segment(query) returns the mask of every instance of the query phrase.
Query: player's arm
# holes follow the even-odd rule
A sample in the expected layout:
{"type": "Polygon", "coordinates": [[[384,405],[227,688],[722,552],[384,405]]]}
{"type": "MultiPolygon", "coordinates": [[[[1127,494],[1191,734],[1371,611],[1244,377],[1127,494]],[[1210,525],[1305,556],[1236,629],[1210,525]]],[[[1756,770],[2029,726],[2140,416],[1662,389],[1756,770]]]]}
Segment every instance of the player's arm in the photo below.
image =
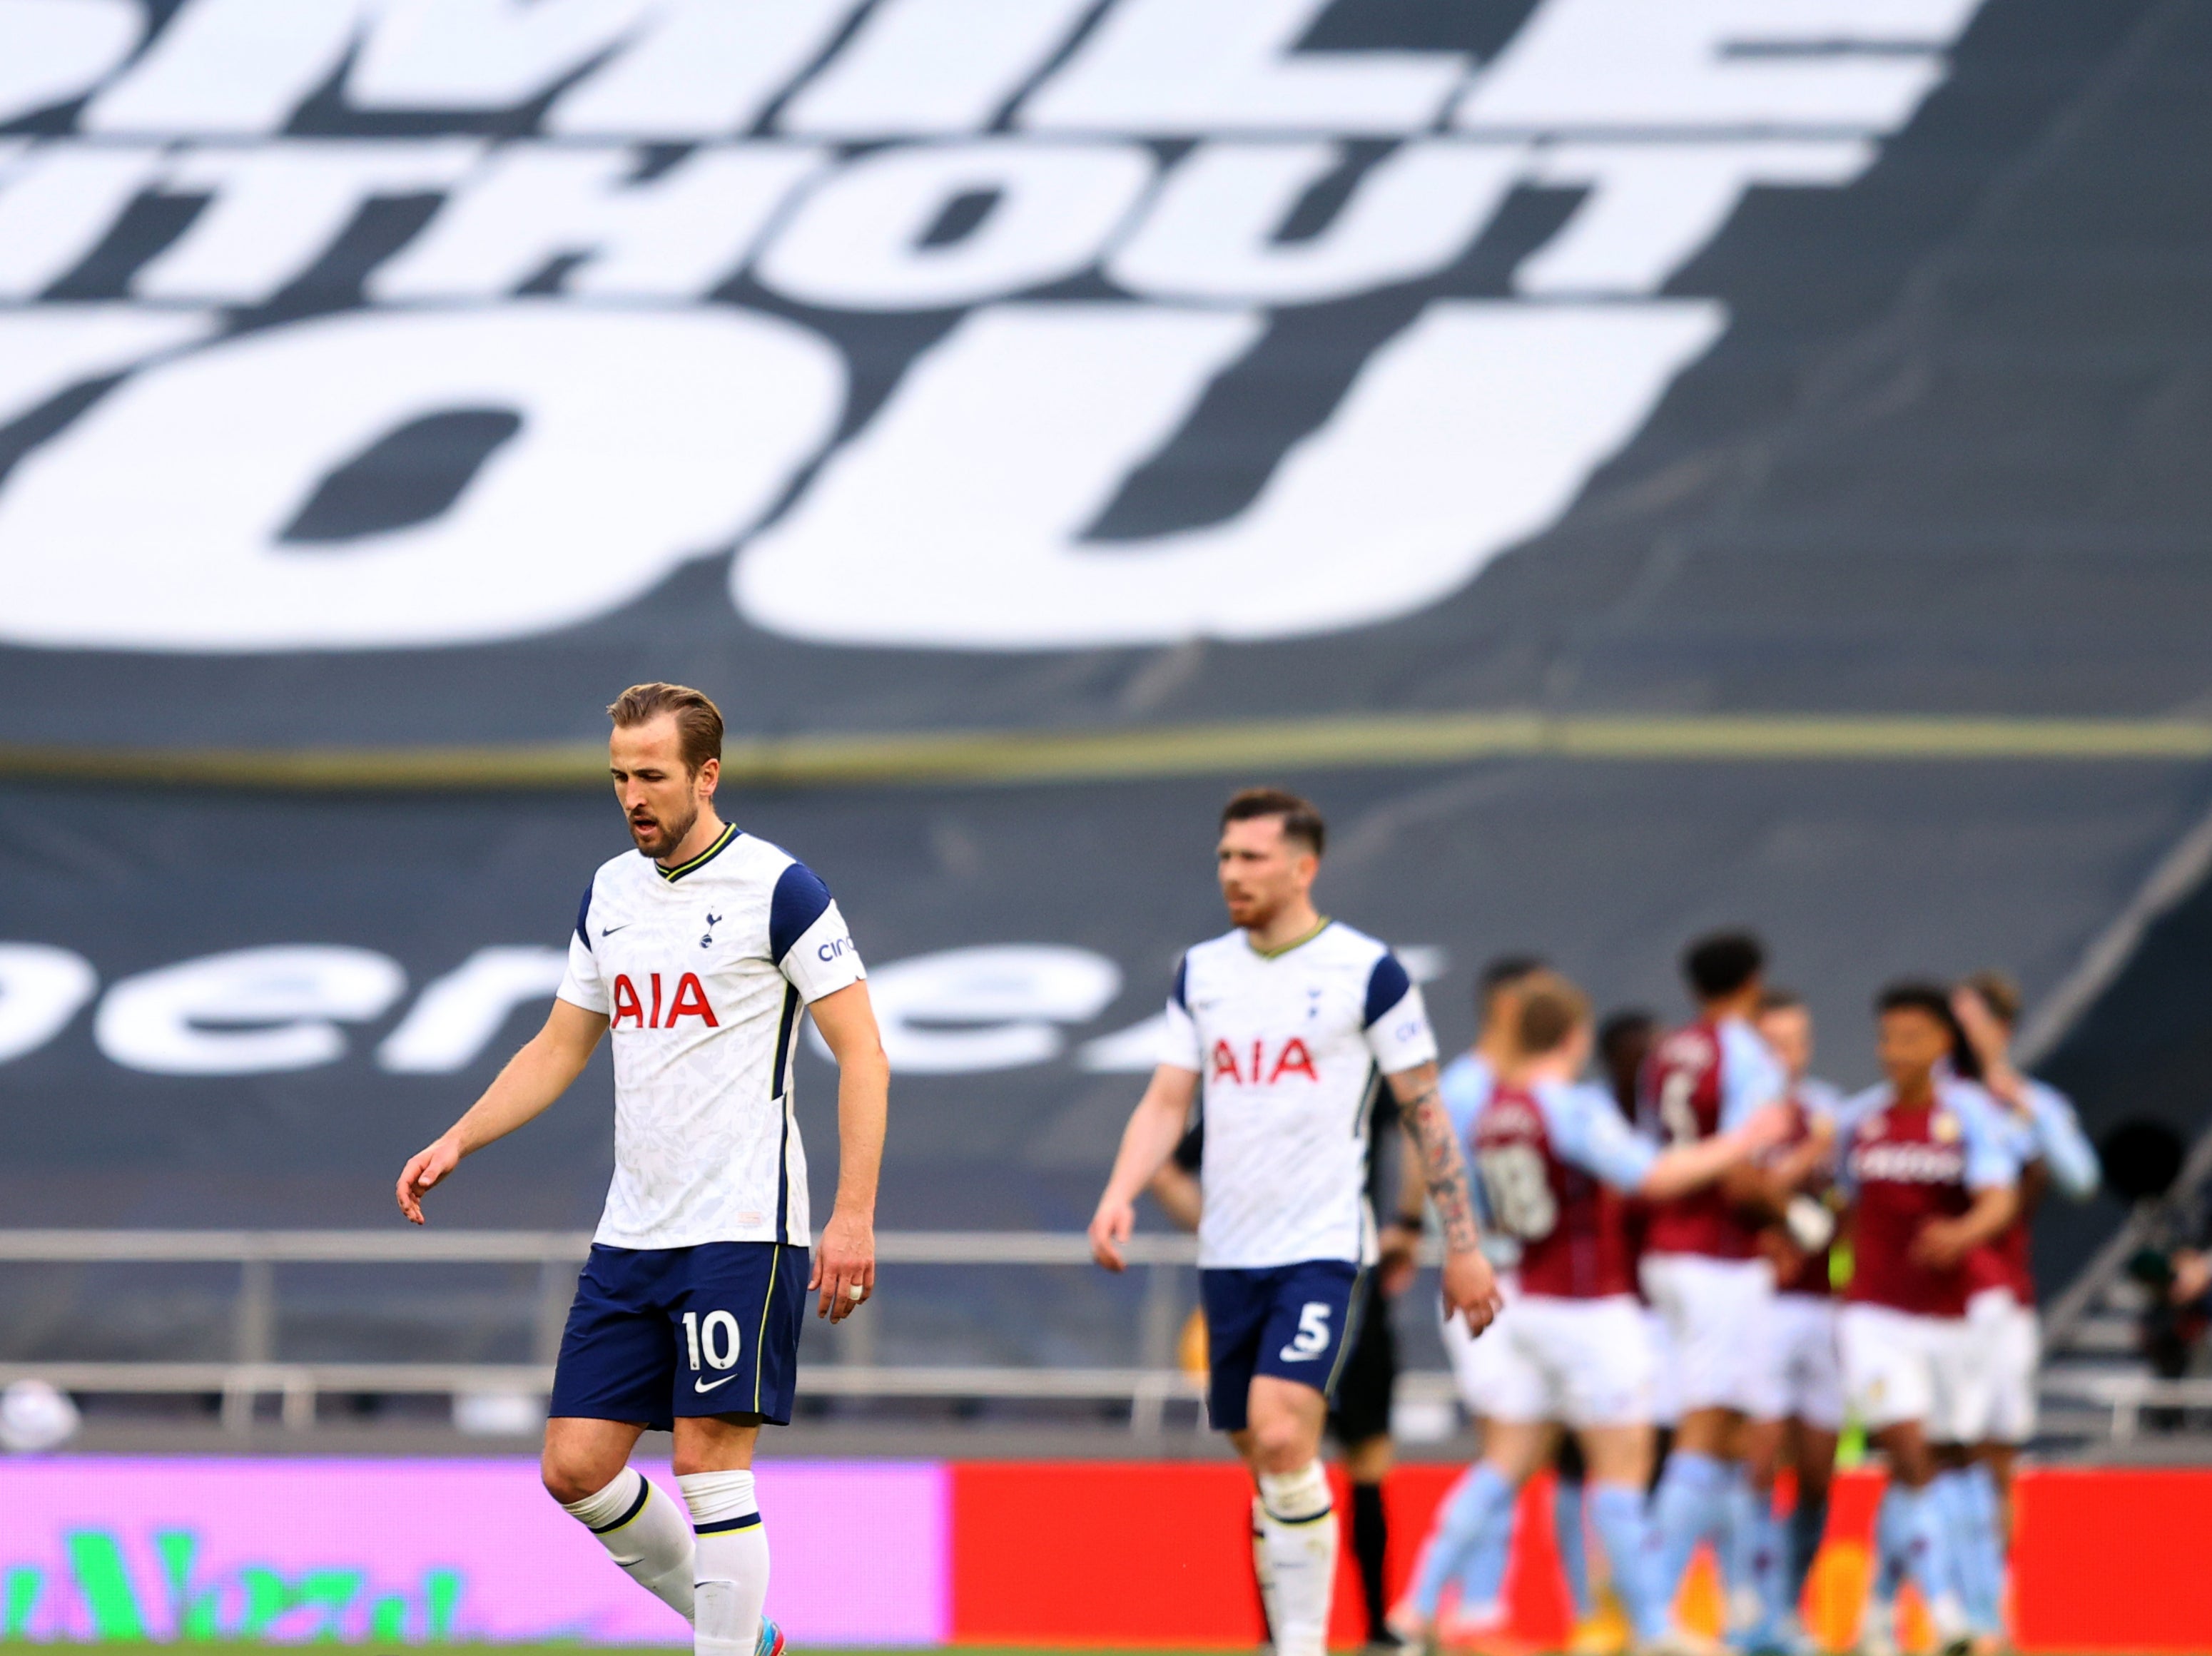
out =
{"type": "Polygon", "coordinates": [[[513,1057],[484,1093],[447,1131],[408,1161],[397,1184],[399,1210],[413,1223],[424,1223],[420,1202],[424,1193],[451,1173],[461,1159],[520,1127],[545,1110],[580,1074],[608,1027],[608,1017],[557,998],[543,1028],[513,1057]]]}
{"type": "Polygon", "coordinates": [[[1502,1302],[1492,1267],[1480,1251],[1480,1235],[1458,1137],[1440,1093],[1437,1065],[1431,1059],[1387,1077],[1422,1175],[1424,1192],[1437,1213],[1446,1250],[1442,1286],[1447,1316],[1462,1314],[1470,1333],[1480,1333],[1495,1316],[1502,1302]]]}
{"type": "Polygon", "coordinates": [[[1733,1171],[1746,1168],[1751,1160],[1782,1141],[1790,1131],[1790,1121],[1781,1110],[1770,1107],[1754,1111],[1738,1126],[1698,1141],[1670,1146],[1654,1154],[1632,1192],[1652,1200],[1673,1199],[1726,1179],[1733,1171]]]}
{"type": "Polygon", "coordinates": [[[890,1070],[865,980],[853,982],[811,1003],[807,1010],[838,1067],[839,1170],[835,1206],[815,1250],[809,1289],[817,1292],[817,1314],[839,1323],[872,1292],[875,1281],[874,1216],[887,1122],[890,1070]]]}
{"type": "Polygon", "coordinates": [[[1158,1168],[1146,1188],[1172,1222],[1186,1231],[1196,1231],[1202,1214],[1202,1190],[1198,1178],[1171,1158],[1158,1168]]]}
{"type": "Polygon", "coordinates": [[[1968,1211],[1954,1218],[1932,1220],[1924,1224],[1914,1237],[1908,1253],[1916,1264],[1943,1271],[1956,1266],[1975,1248],[2001,1234],[2020,1214],[2020,1197],[2016,1184],[1988,1186],[1975,1191],[1968,1211]]]}
{"type": "Polygon", "coordinates": [[[1109,1177],[1088,1230],[1094,1259],[1109,1270],[1120,1271],[1127,1265],[1121,1247],[1134,1230],[1134,1200],[1164,1165],[1184,1132],[1198,1083],[1198,1072],[1170,1063],[1158,1065],[1127,1125],[1109,1177]]]}
{"type": "Polygon", "coordinates": [[[1922,1225],[1909,1247],[1908,1257],[1917,1265],[1942,1271],[1957,1266],[1972,1251],[2003,1233],[2021,1213],[2020,1184],[2021,1167],[2012,1135],[1996,1119],[1996,1102],[1977,1106],[1971,1093],[1954,1106],[1965,1135],[1966,1160],[1965,1181],[1972,1197],[1967,1211],[1954,1218],[1932,1220],[1922,1225]]]}

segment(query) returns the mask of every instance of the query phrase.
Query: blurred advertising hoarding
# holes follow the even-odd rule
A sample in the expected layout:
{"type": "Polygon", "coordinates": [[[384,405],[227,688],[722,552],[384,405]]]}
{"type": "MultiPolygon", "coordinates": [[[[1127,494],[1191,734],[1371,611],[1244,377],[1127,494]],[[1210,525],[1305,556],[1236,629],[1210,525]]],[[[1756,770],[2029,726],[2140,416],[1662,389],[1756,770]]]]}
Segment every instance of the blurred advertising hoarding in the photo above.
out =
{"type": "MultiPolygon", "coordinates": [[[[32,1459],[0,1465],[0,1636],[11,1640],[540,1641],[682,1643],[684,1623],[620,1573],[594,1539],[544,1495],[532,1465],[522,1460],[119,1458],[32,1459]]],[[[946,1471],[922,1463],[799,1463],[763,1467],[759,1489],[772,1523],[776,1613],[797,1641],[848,1645],[939,1644],[949,1636],[946,1471]]],[[[675,1484],[665,1465],[644,1469],[672,1494],[675,1484]]]]}

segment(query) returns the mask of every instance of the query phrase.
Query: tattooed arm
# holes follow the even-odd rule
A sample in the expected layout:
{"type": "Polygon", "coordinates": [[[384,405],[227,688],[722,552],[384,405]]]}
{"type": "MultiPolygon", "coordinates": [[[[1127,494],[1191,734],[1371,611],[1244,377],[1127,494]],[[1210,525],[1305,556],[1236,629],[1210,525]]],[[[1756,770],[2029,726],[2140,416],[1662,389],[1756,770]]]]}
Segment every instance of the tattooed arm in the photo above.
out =
{"type": "Polygon", "coordinates": [[[1391,1074],[1388,1078],[1398,1102],[1409,1140],[1419,1164],[1427,1198],[1438,1216],[1447,1253],[1443,1276],[1443,1290],[1448,1313],[1462,1313],[1471,1332],[1478,1333],[1492,1320],[1501,1303],[1493,1272],[1480,1249],[1480,1237],[1458,1138],[1439,1095],[1437,1065],[1431,1062],[1391,1074]]]}

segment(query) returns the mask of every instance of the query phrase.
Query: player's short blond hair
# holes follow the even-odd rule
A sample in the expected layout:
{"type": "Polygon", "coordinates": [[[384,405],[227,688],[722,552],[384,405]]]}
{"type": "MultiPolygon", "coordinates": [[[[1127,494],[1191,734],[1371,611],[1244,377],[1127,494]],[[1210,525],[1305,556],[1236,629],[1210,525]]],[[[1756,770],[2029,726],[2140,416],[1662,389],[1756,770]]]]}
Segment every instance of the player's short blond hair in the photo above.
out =
{"type": "Polygon", "coordinates": [[[1972,992],[1998,1021],[2009,1027],[2017,1023],[2023,1004],[2023,997],[2017,983],[2008,974],[1997,969],[1986,969],[1972,974],[1962,986],[1972,992]]]}
{"type": "Polygon", "coordinates": [[[1589,1023],[1592,1015],[1591,1002],[1576,985],[1559,973],[1544,968],[1522,979],[1517,986],[1520,1000],[1514,1033],[1516,1046],[1526,1058],[1541,1057],[1565,1046],[1577,1029],[1589,1023]]]}
{"type": "Polygon", "coordinates": [[[702,692],[680,685],[653,682],[632,686],[623,692],[606,710],[617,728],[633,728],[666,714],[674,716],[678,733],[679,750],[688,773],[696,776],[706,761],[720,758],[725,731],[723,718],[714,702],[702,692]]]}

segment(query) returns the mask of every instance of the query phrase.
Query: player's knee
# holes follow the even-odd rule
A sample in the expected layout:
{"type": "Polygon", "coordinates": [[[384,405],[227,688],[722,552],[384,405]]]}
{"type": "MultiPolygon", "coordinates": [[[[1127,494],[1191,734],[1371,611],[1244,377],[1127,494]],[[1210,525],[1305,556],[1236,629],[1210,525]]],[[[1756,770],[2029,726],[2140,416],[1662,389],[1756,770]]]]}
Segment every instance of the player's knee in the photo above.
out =
{"type": "Polygon", "coordinates": [[[1297,1471],[1316,1458],[1317,1449],[1303,1422],[1286,1413],[1267,1417],[1255,1418],[1250,1429],[1253,1457],[1262,1470],[1274,1473],[1297,1471]]]}
{"type": "Polygon", "coordinates": [[[590,1457],[557,1452],[550,1445],[541,1460],[541,1479],[547,1494],[557,1502],[566,1505],[586,1499],[605,1487],[620,1470],[619,1465],[611,1468],[599,1465],[590,1457]]]}

